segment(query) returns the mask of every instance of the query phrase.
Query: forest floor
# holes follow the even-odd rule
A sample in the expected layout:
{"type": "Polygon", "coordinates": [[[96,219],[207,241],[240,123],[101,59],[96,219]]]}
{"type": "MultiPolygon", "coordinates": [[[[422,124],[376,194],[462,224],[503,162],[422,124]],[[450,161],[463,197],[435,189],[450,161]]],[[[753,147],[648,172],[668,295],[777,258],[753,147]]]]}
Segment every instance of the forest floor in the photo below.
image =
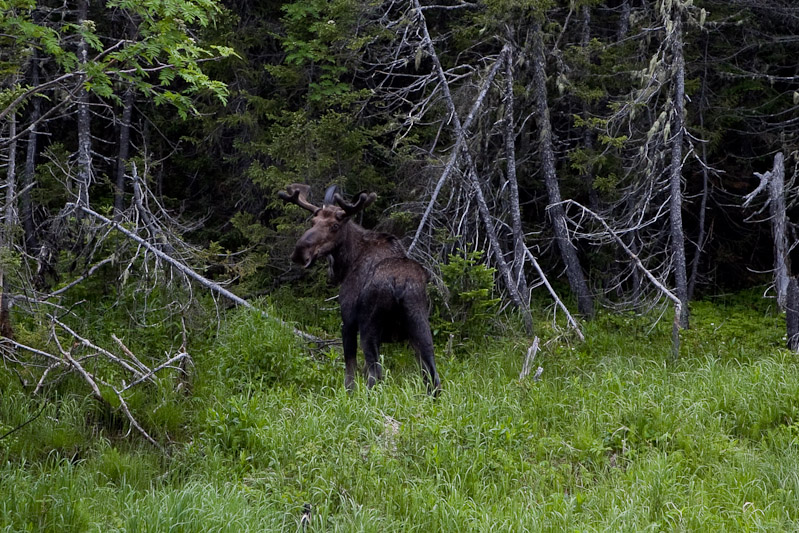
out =
{"type": "Polygon", "coordinates": [[[784,349],[784,319],[767,300],[750,293],[694,303],[691,329],[682,332],[680,358],[672,360],[669,318],[602,313],[584,326],[585,343],[552,326],[543,314],[537,323],[543,346],[533,364],[544,368],[539,381],[518,378],[530,341],[507,324],[475,340],[440,345],[436,356],[445,391],[435,400],[427,395],[410,351],[398,345],[385,349],[386,380],[371,391],[362,385],[349,396],[343,389],[343,363],[335,350],[310,352],[282,328],[252,312],[233,311],[203,345],[194,348],[195,376],[190,395],[167,396],[152,404],[132,396],[128,401],[166,448],[160,451],[139,437],[110,409],[102,409],[78,386],[64,386],[41,401],[22,389],[8,368],[0,368],[0,435],[30,419],[30,423],[0,441],[0,531],[180,531],[404,531],[797,531],[799,522],[799,356],[784,349]]]}

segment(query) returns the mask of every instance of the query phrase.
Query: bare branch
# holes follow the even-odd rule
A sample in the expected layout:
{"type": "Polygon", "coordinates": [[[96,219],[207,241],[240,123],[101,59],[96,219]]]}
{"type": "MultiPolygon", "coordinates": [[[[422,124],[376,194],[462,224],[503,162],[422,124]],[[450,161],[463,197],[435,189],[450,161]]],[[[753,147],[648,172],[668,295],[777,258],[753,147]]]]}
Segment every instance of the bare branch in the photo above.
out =
{"type": "Polygon", "coordinates": [[[183,263],[171,257],[123,226],[83,205],[76,205],[82,211],[115,228],[123,234],[147,249],[157,257],[171,265],[190,278],[196,281],[205,287],[246,308],[259,311],[265,317],[286,327],[290,327],[294,334],[310,342],[323,342],[322,339],[302,331],[275,317],[272,317],[264,311],[256,308],[250,303],[217,284],[200,275],[183,263]]]}

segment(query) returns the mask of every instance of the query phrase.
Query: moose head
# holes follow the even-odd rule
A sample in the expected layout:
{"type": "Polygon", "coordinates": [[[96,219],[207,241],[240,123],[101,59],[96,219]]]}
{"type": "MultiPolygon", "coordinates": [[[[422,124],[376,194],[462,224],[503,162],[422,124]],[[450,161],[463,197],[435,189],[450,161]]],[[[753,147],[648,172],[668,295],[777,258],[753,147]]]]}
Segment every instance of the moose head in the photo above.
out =
{"type": "Polygon", "coordinates": [[[376,200],[377,196],[374,192],[370,193],[362,192],[357,195],[354,203],[347,202],[337,191],[335,186],[328,187],[323,206],[319,207],[309,202],[308,197],[310,186],[302,184],[294,184],[287,187],[286,191],[279,191],[278,196],[284,201],[295,204],[313,213],[310,227],[298,241],[291,257],[292,261],[302,265],[306,268],[310,267],[317,258],[330,255],[341,241],[341,230],[344,224],[354,215],[366,208],[376,200]]]}

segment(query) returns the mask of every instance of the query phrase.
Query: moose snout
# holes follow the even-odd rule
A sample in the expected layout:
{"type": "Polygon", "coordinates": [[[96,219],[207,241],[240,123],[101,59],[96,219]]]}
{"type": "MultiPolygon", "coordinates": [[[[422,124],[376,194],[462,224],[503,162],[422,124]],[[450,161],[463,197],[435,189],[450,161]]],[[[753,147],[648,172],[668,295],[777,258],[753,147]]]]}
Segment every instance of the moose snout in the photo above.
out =
{"type": "Polygon", "coordinates": [[[314,260],[314,256],[311,250],[307,247],[301,246],[296,246],[291,256],[292,262],[302,265],[306,268],[310,267],[314,260]]]}

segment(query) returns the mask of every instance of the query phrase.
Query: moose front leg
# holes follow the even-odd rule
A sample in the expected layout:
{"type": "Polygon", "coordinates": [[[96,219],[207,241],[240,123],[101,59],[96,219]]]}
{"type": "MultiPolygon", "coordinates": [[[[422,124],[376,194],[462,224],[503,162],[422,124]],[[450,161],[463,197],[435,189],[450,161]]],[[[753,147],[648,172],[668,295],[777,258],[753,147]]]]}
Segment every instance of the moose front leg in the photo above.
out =
{"type": "Polygon", "coordinates": [[[344,324],[342,328],[342,339],[345,364],[345,386],[348,391],[353,391],[355,383],[355,374],[357,363],[356,359],[357,351],[357,325],[350,325],[344,324]]]}

